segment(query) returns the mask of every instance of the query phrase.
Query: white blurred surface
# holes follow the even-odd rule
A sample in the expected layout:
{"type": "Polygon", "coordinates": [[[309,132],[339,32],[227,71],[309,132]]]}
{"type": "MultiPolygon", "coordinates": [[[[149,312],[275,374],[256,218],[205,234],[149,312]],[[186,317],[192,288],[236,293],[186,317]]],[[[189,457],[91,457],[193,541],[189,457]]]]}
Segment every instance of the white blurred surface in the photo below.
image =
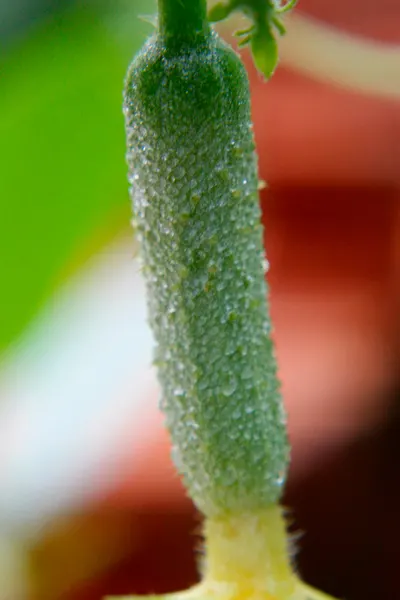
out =
{"type": "Polygon", "coordinates": [[[116,474],[115,468],[121,448],[119,437],[128,422],[132,424],[132,447],[142,448],[148,442],[146,422],[155,411],[154,394],[148,391],[155,386],[155,377],[151,367],[152,339],[146,320],[144,288],[137,260],[133,259],[132,240],[122,240],[110,247],[90,262],[59,294],[0,367],[0,531],[1,535],[36,536],[45,523],[59,515],[64,515],[111,487],[116,474]]]}

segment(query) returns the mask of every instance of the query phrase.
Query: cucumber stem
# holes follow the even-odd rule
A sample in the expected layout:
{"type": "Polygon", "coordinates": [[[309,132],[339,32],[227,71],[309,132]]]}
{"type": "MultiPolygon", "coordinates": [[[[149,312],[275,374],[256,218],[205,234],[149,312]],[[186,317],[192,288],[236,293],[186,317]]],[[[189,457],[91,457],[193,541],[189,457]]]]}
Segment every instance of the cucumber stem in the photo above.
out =
{"type": "Polygon", "coordinates": [[[207,553],[204,577],[204,583],[206,587],[230,586],[241,587],[239,595],[245,597],[259,594],[263,591],[267,592],[277,598],[289,598],[297,588],[298,582],[291,568],[286,529],[282,508],[275,505],[260,511],[239,515],[228,514],[218,518],[208,518],[205,523],[205,536],[207,553]]]}
{"type": "Polygon", "coordinates": [[[181,39],[191,38],[200,33],[207,33],[210,29],[207,17],[207,4],[206,0],[158,0],[159,31],[162,36],[170,38],[181,39]]]}

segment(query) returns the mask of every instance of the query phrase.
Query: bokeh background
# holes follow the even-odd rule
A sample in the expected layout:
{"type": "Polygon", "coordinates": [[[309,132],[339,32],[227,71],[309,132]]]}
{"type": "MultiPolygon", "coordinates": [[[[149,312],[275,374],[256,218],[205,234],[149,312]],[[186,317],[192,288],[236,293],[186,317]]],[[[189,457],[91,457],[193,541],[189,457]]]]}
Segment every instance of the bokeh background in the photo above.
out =
{"type": "MultiPolygon", "coordinates": [[[[158,387],[151,365],[152,340],[146,321],[144,290],[130,226],[130,205],[127,191],[121,89],[128,62],[153,28],[142,16],[155,13],[153,0],[0,0],[0,600],[97,600],[102,594],[164,592],[187,586],[197,580],[193,547],[200,522],[169,461],[169,442],[157,409],[158,387]]],[[[298,541],[298,569],[309,582],[347,600],[394,600],[398,595],[400,515],[399,319],[400,233],[400,6],[397,0],[332,1],[301,0],[282,43],[282,62],[272,81],[264,85],[244,53],[249,70],[260,172],[269,185],[261,194],[277,352],[294,453],[285,502],[291,509],[294,533],[303,533],[298,541]]],[[[231,40],[232,22],[222,33],[231,40]]]]}

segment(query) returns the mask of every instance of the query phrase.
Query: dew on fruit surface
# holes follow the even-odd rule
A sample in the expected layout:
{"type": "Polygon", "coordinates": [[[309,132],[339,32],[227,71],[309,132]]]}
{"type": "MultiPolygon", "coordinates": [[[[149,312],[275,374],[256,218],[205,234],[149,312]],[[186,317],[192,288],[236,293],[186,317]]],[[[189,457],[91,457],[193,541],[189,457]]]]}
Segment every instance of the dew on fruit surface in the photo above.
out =
{"type": "Polygon", "coordinates": [[[269,263],[268,259],[264,258],[262,260],[262,265],[264,273],[264,274],[268,273],[270,267],[270,263],[269,263]]]}
{"type": "Polygon", "coordinates": [[[282,471],[280,471],[274,481],[274,485],[280,488],[281,487],[284,485],[285,479],[285,473],[282,469],[282,471]]]}
{"type": "Polygon", "coordinates": [[[171,449],[171,456],[172,460],[176,467],[179,473],[183,473],[184,468],[184,464],[183,462],[181,453],[178,447],[179,446],[173,445],[171,449]]]}
{"type": "Polygon", "coordinates": [[[265,334],[269,337],[271,333],[271,324],[270,320],[265,320],[267,321],[264,321],[262,329],[263,329],[264,334],[265,334]]]}
{"type": "Polygon", "coordinates": [[[139,174],[136,172],[132,173],[131,172],[128,176],[128,182],[132,185],[138,181],[139,179],[139,174]]]}
{"type": "Polygon", "coordinates": [[[230,376],[223,384],[221,389],[222,393],[225,397],[229,397],[233,395],[235,392],[237,388],[237,383],[236,379],[232,376],[230,376]]]}
{"type": "MultiPolygon", "coordinates": [[[[232,419],[237,421],[242,418],[242,412],[241,408],[236,408],[232,413],[232,419]]],[[[235,432],[231,432],[231,436],[233,433],[235,432]]]]}
{"type": "Polygon", "coordinates": [[[185,392],[184,389],[180,388],[176,388],[174,391],[174,396],[178,398],[183,398],[185,396],[185,392]]]}
{"type": "Polygon", "coordinates": [[[207,378],[203,377],[198,381],[197,386],[200,391],[204,391],[204,390],[208,389],[209,385],[209,380],[208,382],[207,378]]]}
{"type": "Polygon", "coordinates": [[[130,154],[130,171],[140,174],[140,181],[134,183],[132,194],[143,234],[143,253],[148,270],[146,277],[153,299],[148,300],[152,314],[151,320],[164,362],[158,372],[167,402],[162,402],[173,434],[174,458],[199,506],[220,511],[224,506],[236,510],[244,499],[250,506],[252,490],[261,497],[276,493],[279,483],[276,476],[281,465],[279,456],[274,458],[271,451],[273,427],[280,415],[275,406],[276,385],[267,385],[266,378],[275,379],[275,372],[269,365],[271,349],[264,333],[265,285],[262,273],[267,268],[263,259],[256,188],[256,174],[251,172],[252,160],[238,158],[243,153],[247,156],[251,147],[247,125],[231,133],[232,140],[224,138],[224,149],[216,153],[210,137],[205,150],[201,132],[194,129],[189,118],[181,120],[191,133],[190,142],[169,139],[165,133],[153,134],[151,125],[139,134],[140,122],[132,133],[131,145],[148,145],[147,158],[158,164],[144,166],[138,152],[130,154]],[[165,358],[168,346],[172,349],[170,358],[165,358]],[[270,458],[273,466],[267,470],[266,460],[270,458]],[[234,488],[223,488],[234,481],[234,488]],[[203,164],[212,167],[206,173],[203,164]],[[269,480],[262,474],[269,471],[269,480]]]}
{"type": "Polygon", "coordinates": [[[186,174],[186,171],[184,167],[183,166],[179,166],[175,169],[174,173],[177,180],[180,180],[184,178],[186,174]]]}
{"type": "MultiPolygon", "coordinates": [[[[248,362],[243,368],[240,373],[241,379],[246,381],[251,380],[252,380],[253,376],[253,370],[252,365],[248,362]]],[[[243,357],[243,353],[242,351],[242,355],[243,357]]]]}

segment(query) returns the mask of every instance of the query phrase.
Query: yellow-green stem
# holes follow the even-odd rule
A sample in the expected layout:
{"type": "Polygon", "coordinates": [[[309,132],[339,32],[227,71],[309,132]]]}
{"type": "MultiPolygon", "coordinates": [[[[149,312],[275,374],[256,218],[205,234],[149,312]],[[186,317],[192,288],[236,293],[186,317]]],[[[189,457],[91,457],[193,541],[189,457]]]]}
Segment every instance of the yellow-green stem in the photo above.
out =
{"type": "Polygon", "coordinates": [[[261,597],[263,593],[272,595],[277,598],[285,598],[293,594],[298,584],[291,568],[287,542],[287,535],[281,507],[272,506],[263,510],[241,515],[233,514],[214,519],[207,519],[205,523],[205,536],[207,552],[207,562],[205,566],[204,583],[208,589],[218,588],[221,584],[224,588],[232,586],[232,597],[261,597]]]}

